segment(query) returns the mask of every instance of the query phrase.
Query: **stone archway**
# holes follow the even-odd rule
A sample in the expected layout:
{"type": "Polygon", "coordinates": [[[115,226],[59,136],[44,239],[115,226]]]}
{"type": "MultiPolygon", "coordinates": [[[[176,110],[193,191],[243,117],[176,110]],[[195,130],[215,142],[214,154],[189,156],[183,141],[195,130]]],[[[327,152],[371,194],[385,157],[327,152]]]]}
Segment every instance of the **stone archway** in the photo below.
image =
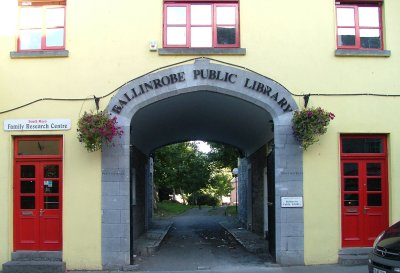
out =
{"type": "MultiPolygon", "coordinates": [[[[107,110],[118,118],[118,122],[125,132],[115,145],[103,149],[102,158],[102,262],[104,268],[119,267],[130,263],[130,237],[129,233],[130,223],[130,165],[129,158],[131,147],[131,132],[135,130],[131,125],[132,118],[142,109],[158,102],[184,94],[193,94],[206,91],[215,94],[225,95],[254,105],[269,113],[274,122],[275,159],[276,247],[276,254],[277,262],[285,265],[304,264],[304,230],[303,211],[302,207],[291,208],[281,205],[281,197],[294,197],[303,199],[303,178],[302,151],[292,136],[291,127],[291,111],[298,108],[290,93],[280,84],[256,73],[230,66],[212,63],[207,59],[202,58],[197,60],[192,64],[180,65],[149,74],[126,84],[120,88],[109,104],[107,110]]],[[[160,145],[149,140],[141,146],[143,153],[147,153],[160,145]]],[[[252,149],[250,144],[246,146],[249,152],[259,144],[257,142],[252,149]]],[[[259,126],[267,126],[265,123],[259,126]]]]}

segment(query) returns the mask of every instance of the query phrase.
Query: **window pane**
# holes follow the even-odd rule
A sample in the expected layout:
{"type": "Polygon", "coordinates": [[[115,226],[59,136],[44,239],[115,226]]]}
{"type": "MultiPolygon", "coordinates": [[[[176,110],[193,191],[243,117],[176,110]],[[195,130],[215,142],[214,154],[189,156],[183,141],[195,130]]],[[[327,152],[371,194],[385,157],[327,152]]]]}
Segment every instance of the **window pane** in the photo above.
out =
{"type": "Polygon", "coordinates": [[[28,28],[41,28],[42,26],[42,12],[41,8],[21,8],[20,15],[20,27],[21,29],[28,28]]]}
{"type": "Polygon", "coordinates": [[[379,163],[368,163],[367,166],[367,175],[370,176],[380,176],[381,174],[381,164],[379,163]]]}
{"type": "Polygon", "coordinates": [[[344,175],[347,176],[357,176],[358,174],[358,164],[356,163],[345,163],[344,166],[344,175]]]}
{"type": "Polygon", "coordinates": [[[217,43],[220,44],[235,44],[236,42],[236,29],[233,27],[217,27],[217,43]]]}
{"type": "Polygon", "coordinates": [[[57,165],[46,165],[44,168],[44,177],[47,178],[58,178],[59,176],[59,166],[57,165]]]}
{"type": "Polygon", "coordinates": [[[50,9],[46,9],[46,27],[57,27],[64,26],[64,8],[48,8],[50,9]]]}
{"type": "Polygon", "coordinates": [[[60,155],[60,144],[59,140],[25,140],[21,141],[18,141],[18,155],[60,155]]]}
{"type": "Polygon", "coordinates": [[[20,177],[23,178],[35,178],[35,166],[33,165],[23,165],[25,166],[21,166],[20,173],[20,177]]]}
{"type": "Polygon", "coordinates": [[[217,24],[229,24],[233,25],[236,24],[236,7],[218,7],[216,8],[217,12],[217,24]]]}
{"type": "Polygon", "coordinates": [[[194,25],[211,25],[211,13],[212,15],[211,9],[211,5],[192,5],[191,8],[191,24],[194,25]]]}
{"type": "Polygon", "coordinates": [[[21,196],[20,199],[20,205],[21,209],[35,209],[35,197],[33,196],[21,196]]]}
{"type": "Polygon", "coordinates": [[[346,178],[344,181],[344,191],[358,191],[358,179],[350,178],[346,178]]]}
{"type": "Polygon", "coordinates": [[[59,193],[59,181],[53,180],[45,180],[44,183],[44,193],[59,193]]]}
{"type": "Polygon", "coordinates": [[[355,29],[351,28],[339,28],[338,31],[338,45],[341,46],[353,46],[356,44],[355,37],[355,29]]]}
{"type": "Polygon", "coordinates": [[[167,7],[167,24],[186,24],[186,7],[167,7]]]}
{"type": "Polygon", "coordinates": [[[381,186],[381,179],[379,178],[368,178],[367,181],[367,190],[370,191],[381,191],[382,187],[381,186]]]}
{"type": "Polygon", "coordinates": [[[59,197],[57,196],[45,196],[44,199],[44,208],[47,209],[58,209],[59,207],[59,197]]]}
{"type": "Polygon", "coordinates": [[[364,26],[373,27],[378,27],[380,26],[379,17],[379,8],[377,7],[359,7],[358,12],[359,10],[359,24],[362,28],[364,26]]]}
{"type": "Polygon", "coordinates": [[[359,204],[359,198],[358,194],[345,194],[344,197],[344,206],[358,206],[359,204]]]}
{"type": "Polygon", "coordinates": [[[64,29],[60,28],[61,29],[47,29],[46,32],[46,46],[49,47],[53,47],[57,46],[60,47],[64,45],[64,29]]]}
{"type": "Polygon", "coordinates": [[[368,194],[367,201],[367,205],[370,206],[381,206],[382,204],[382,198],[381,194],[368,194]]]}
{"type": "Polygon", "coordinates": [[[31,181],[21,181],[21,187],[20,192],[23,193],[35,193],[35,181],[33,180],[29,180],[31,181]]]}
{"type": "Polygon", "coordinates": [[[192,27],[191,30],[191,47],[212,47],[212,28],[210,27],[192,27]]]}
{"type": "Polygon", "coordinates": [[[342,141],[342,152],[345,153],[383,153],[383,139],[379,138],[353,138],[349,139],[343,138],[342,141]]]}
{"type": "Polygon", "coordinates": [[[337,25],[340,26],[355,26],[355,22],[354,9],[352,8],[337,8],[337,25]]]}
{"type": "Polygon", "coordinates": [[[21,30],[20,33],[20,49],[22,50],[37,49],[41,49],[41,30],[21,30]]]}
{"type": "Polygon", "coordinates": [[[380,31],[379,29],[361,29],[360,32],[361,47],[364,48],[381,48],[381,44],[380,31]]]}
{"type": "Polygon", "coordinates": [[[167,30],[167,44],[170,45],[186,45],[186,28],[184,27],[168,27],[167,30]]]}

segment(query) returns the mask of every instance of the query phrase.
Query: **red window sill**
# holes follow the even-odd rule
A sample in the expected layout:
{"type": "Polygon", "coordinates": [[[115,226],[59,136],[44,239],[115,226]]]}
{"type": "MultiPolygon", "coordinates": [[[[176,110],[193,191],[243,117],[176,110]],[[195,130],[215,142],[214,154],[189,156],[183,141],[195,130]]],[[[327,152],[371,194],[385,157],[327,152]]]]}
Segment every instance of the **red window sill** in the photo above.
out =
{"type": "Polygon", "coordinates": [[[352,56],[357,57],[357,56],[366,57],[390,57],[391,55],[391,51],[389,50],[357,50],[351,49],[353,50],[347,49],[337,49],[335,52],[335,56],[344,57],[348,56],[352,56]]]}
{"type": "Polygon", "coordinates": [[[10,58],[43,58],[62,57],[68,57],[69,55],[69,51],[67,50],[47,50],[43,51],[18,51],[10,52],[10,58]]]}

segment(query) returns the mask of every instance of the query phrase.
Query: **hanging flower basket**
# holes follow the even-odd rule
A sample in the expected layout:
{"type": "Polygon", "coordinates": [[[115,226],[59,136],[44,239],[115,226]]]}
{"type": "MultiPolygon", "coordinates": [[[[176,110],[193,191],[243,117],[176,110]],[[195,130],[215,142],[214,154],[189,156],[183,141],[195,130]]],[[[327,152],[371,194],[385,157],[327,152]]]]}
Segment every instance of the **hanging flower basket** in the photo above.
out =
{"type": "Polygon", "coordinates": [[[331,121],[335,118],[334,114],[326,111],[319,107],[315,108],[304,109],[299,111],[295,111],[292,120],[293,126],[292,124],[293,133],[295,137],[299,142],[302,148],[306,150],[309,146],[318,141],[318,137],[326,133],[327,127],[331,121]]]}
{"type": "Polygon", "coordinates": [[[117,125],[117,121],[116,117],[110,118],[111,117],[102,111],[95,114],[85,112],[82,117],[78,120],[78,129],[77,129],[79,142],[83,143],[85,147],[89,152],[93,152],[102,149],[103,140],[106,144],[111,144],[113,139],[117,136],[121,137],[120,136],[124,133],[121,127],[117,125]]]}

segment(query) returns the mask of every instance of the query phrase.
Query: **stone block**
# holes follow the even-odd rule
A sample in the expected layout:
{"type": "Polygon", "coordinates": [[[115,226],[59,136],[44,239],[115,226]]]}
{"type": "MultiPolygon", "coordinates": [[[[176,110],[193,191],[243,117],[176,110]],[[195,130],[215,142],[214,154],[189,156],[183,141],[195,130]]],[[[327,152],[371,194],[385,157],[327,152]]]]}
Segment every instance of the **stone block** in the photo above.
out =
{"type": "Polygon", "coordinates": [[[102,223],[109,224],[116,224],[121,223],[121,210],[104,210],[103,213],[102,219],[102,223]]]}
{"type": "Polygon", "coordinates": [[[129,200],[129,196],[103,196],[102,199],[102,208],[105,209],[109,209],[113,210],[120,209],[118,210],[130,208],[129,207],[129,203],[130,204],[129,200]]]}
{"type": "Polygon", "coordinates": [[[62,273],[66,272],[66,266],[64,262],[58,261],[11,261],[3,264],[3,273],[62,273]]]}
{"type": "Polygon", "coordinates": [[[103,238],[102,243],[103,247],[109,251],[112,252],[117,252],[121,251],[121,245],[120,238],[116,237],[118,238],[103,238]]]}

